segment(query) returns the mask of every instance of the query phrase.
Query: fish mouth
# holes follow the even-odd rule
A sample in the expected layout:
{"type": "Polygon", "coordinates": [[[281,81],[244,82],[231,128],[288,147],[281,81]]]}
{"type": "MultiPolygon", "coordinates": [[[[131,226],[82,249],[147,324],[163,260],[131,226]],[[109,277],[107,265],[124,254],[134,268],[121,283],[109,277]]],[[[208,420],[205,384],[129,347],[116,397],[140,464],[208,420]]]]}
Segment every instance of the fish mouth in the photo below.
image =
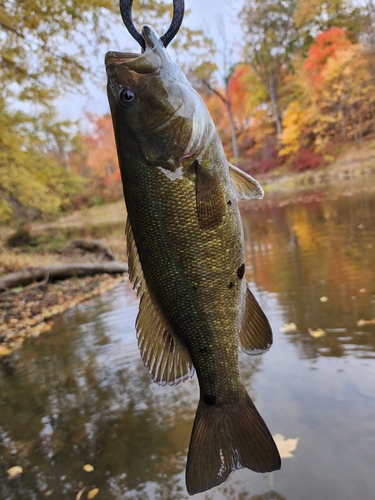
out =
{"type": "Polygon", "coordinates": [[[128,53],[113,51],[108,52],[105,56],[105,64],[107,68],[110,64],[122,65],[130,71],[140,74],[152,74],[159,70],[162,66],[162,60],[160,52],[160,47],[162,43],[159,37],[152,27],[145,25],[142,30],[142,35],[145,41],[145,49],[141,54],[133,53],[128,53]]]}
{"type": "Polygon", "coordinates": [[[128,62],[130,62],[140,57],[140,54],[132,53],[126,53],[114,51],[110,51],[106,53],[105,58],[105,63],[106,67],[107,65],[112,63],[117,64],[122,64],[128,62]]]}
{"type": "Polygon", "coordinates": [[[162,61],[153,51],[147,51],[141,54],[128,53],[124,53],[111,51],[106,54],[105,59],[105,63],[107,70],[112,66],[120,66],[132,73],[134,77],[155,74],[162,68],[162,61]]]}

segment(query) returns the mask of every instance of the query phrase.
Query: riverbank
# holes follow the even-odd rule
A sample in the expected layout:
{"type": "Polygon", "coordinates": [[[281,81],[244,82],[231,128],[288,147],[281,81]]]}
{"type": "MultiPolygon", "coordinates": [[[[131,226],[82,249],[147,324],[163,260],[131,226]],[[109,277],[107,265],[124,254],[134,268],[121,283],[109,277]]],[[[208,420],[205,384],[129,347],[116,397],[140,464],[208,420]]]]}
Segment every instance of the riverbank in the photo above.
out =
{"type": "MultiPolygon", "coordinates": [[[[126,261],[126,244],[124,232],[126,213],[123,200],[111,204],[85,209],[62,217],[49,223],[35,222],[23,228],[17,240],[14,227],[2,227],[0,234],[0,276],[40,266],[46,267],[58,264],[95,263],[116,259],[120,261],[126,261]],[[9,238],[13,234],[13,243],[9,246],[9,238]]],[[[119,275],[100,275],[54,281],[46,280],[26,286],[21,286],[0,292],[0,356],[5,355],[27,338],[37,336],[51,328],[54,316],[96,295],[111,289],[127,278],[127,274],[119,275]]],[[[375,143],[359,150],[355,149],[349,151],[330,166],[298,174],[280,171],[266,176],[256,176],[265,190],[265,199],[242,205],[243,210],[260,210],[272,206],[277,206],[293,203],[304,203],[321,199],[326,196],[334,196],[333,192],[350,194],[358,190],[375,190],[375,182],[364,183],[364,179],[370,179],[375,172],[375,143]]]]}
{"type": "MultiPolygon", "coordinates": [[[[40,266],[48,268],[48,266],[78,264],[96,264],[115,260],[126,261],[126,245],[124,231],[126,215],[123,200],[110,205],[95,207],[71,214],[49,223],[35,222],[17,231],[10,227],[4,227],[0,234],[0,277],[27,269],[32,270],[40,266]],[[97,238],[103,227],[108,229],[106,238],[97,238]],[[117,230],[112,229],[117,224],[117,230]]],[[[11,350],[20,345],[28,338],[34,338],[51,329],[54,317],[86,300],[112,289],[123,281],[128,279],[127,274],[108,274],[104,273],[92,276],[74,277],[52,281],[47,275],[41,282],[35,282],[27,286],[20,286],[0,291],[0,357],[9,354],[11,350]]]]}

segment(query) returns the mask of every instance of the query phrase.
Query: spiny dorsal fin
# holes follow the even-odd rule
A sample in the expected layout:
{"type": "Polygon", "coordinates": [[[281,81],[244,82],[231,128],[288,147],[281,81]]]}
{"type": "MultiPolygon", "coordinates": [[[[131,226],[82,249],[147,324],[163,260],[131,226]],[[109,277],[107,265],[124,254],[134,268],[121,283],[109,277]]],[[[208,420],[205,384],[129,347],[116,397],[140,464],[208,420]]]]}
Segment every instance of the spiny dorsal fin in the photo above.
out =
{"type": "Polygon", "coordinates": [[[215,168],[209,170],[205,168],[196,160],[195,162],[196,172],[196,199],[197,213],[200,227],[204,230],[213,229],[220,224],[225,213],[226,205],[225,200],[223,196],[221,182],[218,174],[215,168]]]}
{"type": "Polygon", "coordinates": [[[161,385],[171,385],[179,383],[194,375],[194,368],[189,353],[169,327],[164,318],[157,305],[153,302],[148,290],[146,289],[141,298],[136,324],[138,343],[143,361],[148,370],[153,381],[161,385]]]}
{"type": "Polygon", "coordinates": [[[235,193],[237,199],[242,200],[246,199],[263,198],[264,192],[258,182],[249,175],[243,171],[232,165],[228,163],[230,175],[232,183],[235,193]]]}
{"type": "Polygon", "coordinates": [[[130,223],[129,218],[127,218],[125,231],[127,243],[128,267],[129,278],[130,282],[133,282],[133,288],[137,290],[137,295],[141,295],[145,289],[146,285],[141,265],[138,254],[138,252],[130,223]]]}
{"type": "Polygon", "coordinates": [[[194,375],[194,368],[188,352],[171,330],[159,309],[153,302],[148,291],[129,219],[127,219],[126,230],[129,277],[141,298],[136,324],[137,336],[142,359],[153,380],[160,385],[174,385],[194,375]]]}
{"type": "Polygon", "coordinates": [[[272,331],[268,321],[264,313],[247,285],[246,296],[246,302],[239,339],[240,345],[243,351],[251,355],[263,353],[271,347],[272,343],[272,331]]]}

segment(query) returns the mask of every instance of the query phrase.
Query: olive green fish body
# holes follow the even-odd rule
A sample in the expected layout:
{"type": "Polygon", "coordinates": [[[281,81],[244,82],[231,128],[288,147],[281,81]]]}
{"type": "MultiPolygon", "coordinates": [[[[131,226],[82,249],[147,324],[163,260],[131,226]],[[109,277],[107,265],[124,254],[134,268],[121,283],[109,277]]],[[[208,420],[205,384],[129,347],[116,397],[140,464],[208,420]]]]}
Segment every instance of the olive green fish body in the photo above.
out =
{"type": "Polygon", "coordinates": [[[141,55],[109,52],[106,57],[109,96],[128,218],[126,231],[128,250],[129,274],[141,298],[136,327],[141,356],[153,380],[161,385],[179,383],[197,372],[201,394],[189,449],[186,478],[189,494],[204,491],[224,481],[232,470],[245,467],[264,472],[280,468],[280,458],[271,435],[245,390],[239,375],[238,344],[248,353],[267,350],[273,340],[268,322],[248,287],[245,278],[244,244],[237,198],[262,197],[261,187],[254,180],[228,163],[218,136],[205,105],[187,81],[179,68],[173,64],[153,29],[145,27],[143,31],[147,50],[141,55]]]}
{"type": "Polygon", "coordinates": [[[244,307],[243,300],[246,290],[244,278],[244,256],[240,218],[237,204],[233,198],[228,174],[223,170],[221,188],[225,214],[219,226],[213,229],[201,230],[196,212],[196,165],[186,165],[180,177],[172,180],[166,171],[160,168],[151,169],[138,164],[138,169],[144,172],[138,182],[134,174],[131,181],[123,183],[129,218],[149,292],[159,306],[171,328],[187,347],[200,381],[203,397],[224,404],[229,401],[242,390],[238,368],[238,333],[240,326],[239,310],[244,307]]]}

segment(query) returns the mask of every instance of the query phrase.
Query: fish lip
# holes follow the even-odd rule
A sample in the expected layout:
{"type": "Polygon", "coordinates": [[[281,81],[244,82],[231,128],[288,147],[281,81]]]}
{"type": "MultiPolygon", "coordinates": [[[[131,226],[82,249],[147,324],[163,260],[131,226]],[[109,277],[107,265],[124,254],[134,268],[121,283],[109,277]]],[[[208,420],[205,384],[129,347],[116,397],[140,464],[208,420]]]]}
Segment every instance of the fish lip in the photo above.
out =
{"type": "Polygon", "coordinates": [[[111,63],[120,64],[131,61],[139,57],[140,55],[141,54],[133,53],[126,53],[114,51],[110,51],[106,53],[105,58],[105,64],[106,66],[111,63]]]}

